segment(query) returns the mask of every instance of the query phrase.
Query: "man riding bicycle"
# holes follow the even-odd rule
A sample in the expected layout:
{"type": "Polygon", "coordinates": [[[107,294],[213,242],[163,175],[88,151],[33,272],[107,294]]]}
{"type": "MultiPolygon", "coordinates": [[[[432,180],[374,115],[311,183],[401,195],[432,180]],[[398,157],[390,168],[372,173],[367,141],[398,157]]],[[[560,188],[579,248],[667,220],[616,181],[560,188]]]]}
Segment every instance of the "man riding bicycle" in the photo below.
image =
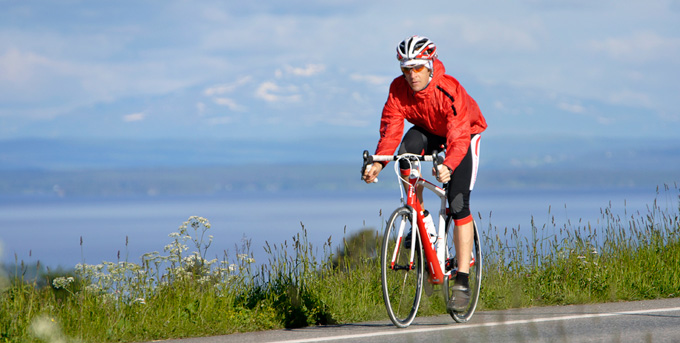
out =
{"type": "MultiPolygon", "coordinates": [[[[470,297],[468,277],[473,240],[473,220],[469,207],[470,193],[475,183],[478,166],[480,133],[486,129],[487,124],[477,104],[455,78],[446,74],[444,66],[437,56],[435,44],[426,37],[413,35],[397,45],[397,57],[403,74],[392,81],[387,101],[383,108],[380,127],[380,136],[375,155],[392,155],[401,142],[398,153],[430,154],[435,150],[441,151],[446,149],[446,156],[442,164],[438,166],[438,181],[448,184],[448,198],[450,213],[454,221],[454,242],[457,253],[458,269],[451,299],[446,306],[453,311],[461,311],[467,307],[470,297]],[[403,137],[404,119],[414,124],[403,137]]],[[[365,182],[372,183],[386,164],[376,162],[363,174],[365,182]]],[[[400,163],[401,176],[408,177],[411,172],[408,162],[400,163]]]]}

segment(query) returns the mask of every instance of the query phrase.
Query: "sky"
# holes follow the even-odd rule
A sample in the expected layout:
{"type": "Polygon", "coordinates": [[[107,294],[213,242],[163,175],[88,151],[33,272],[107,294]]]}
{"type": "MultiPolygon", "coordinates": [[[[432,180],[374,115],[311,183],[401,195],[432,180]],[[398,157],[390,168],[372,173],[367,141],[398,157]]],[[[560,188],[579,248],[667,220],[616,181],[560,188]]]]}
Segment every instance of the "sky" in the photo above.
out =
{"type": "MultiPolygon", "coordinates": [[[[475,1],[431,0],[426,2],[390,0],[291,0],[285,1],[149,0],[83,1],[74,0],[0,0],[0,168],[51,167],[64,165],[63,158],[88,158],[104,154],[97,151],[64,151],[59,147],[83,145],[55,144],[53,140],[77,140],[96,150],[100,141],[113,141],[124,150],[104,150],[116,164],[144,140],[156,141],[135,158],[153,161],[159,141],[172,140],[206,141],[208,159],[216,160],[212,140],[229,140],[235,144],[224,148],[228,159],[234,151],[276,151],[284,157],[310,147],[339,154],[346,150],[357,165],[363,148],[372,150],[377,144],[380,115],[391,81],[400,74],[395,49],[399,42],[412,35],[425,35],[435,42],[447,73],[455,77],[477,101],[489,125],[482,139],[482,164],[497,160],[510,167],[524,168],[577,159],[562,156],[579,142],[601,137],[630,151],[646,143],[656,149],[669,149],[666,139],[673,142],[676,156],[680,150],[680,0],[497,0],[475,1]]],[[[669,163],[666,154],[647,153],[647,160],[636,153],[613,154],[651,169],[678,170],[677,158],[669,163]]],[[[176,142],[164,150],[177,148],[176,156],[193,154],[176,142]]],[[[606,164],[605,153],[584,161],[606,164]]],[[[92,167],[90,160],[72,165],[92,167]]]]}
{"type": "Polygon", "coordinates": [[[377,143],[379,119],[391,80],[399,75],[395,47],[406,36],[425,35],[435,42],[448,74],[455,76],[479,104],[490,126],[486,133],[492,137],[584,137],[603,136],[625,138],[676,137],[680,124],[680,0],[619,1],[549,0],[484,1],[480,2],[437,0],[426,2],[332,0],[248,1],[22,1],[0,0],[0,140],[35,138],[122,139],[223,139],[273,141],[310,140],[359,140],[371,150],[377,143]]]}

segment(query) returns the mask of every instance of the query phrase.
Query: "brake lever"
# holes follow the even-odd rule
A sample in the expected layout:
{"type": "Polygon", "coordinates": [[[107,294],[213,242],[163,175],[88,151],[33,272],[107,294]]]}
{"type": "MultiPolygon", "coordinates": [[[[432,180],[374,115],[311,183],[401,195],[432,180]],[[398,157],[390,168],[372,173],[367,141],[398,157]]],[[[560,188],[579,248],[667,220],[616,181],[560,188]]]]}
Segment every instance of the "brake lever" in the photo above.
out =
{"type": "Polygon", "coordinates": [[[368,166],[368,161],[370,157],[369,152],[366,150],[364,150],[363,153],[363,164],[361,170],[361,180],[364,180],[364,175],[366,170],[367,164],[368,166]]]}
{"type": "MultiPolygon", "coordinates": [[[[363,155],[363,165],[361,171],[361,180],[364,180],[364,176],[366,171],[370,170],[372,168],[373,158],[367,150],[364,150],[363,155]]],[[[378,182],[378,181],[377,177],[373,182],[378,182]]]]}
{"type": "Polygon", "coordinates": [[[439,165],[443,163],[443,159],[442,157],[438,155],[438,151],[436,150],[434,150],[432,154],[433,167],[434,167],[437,180],[439,180],[440,174],[438,167],[439,165]]]}

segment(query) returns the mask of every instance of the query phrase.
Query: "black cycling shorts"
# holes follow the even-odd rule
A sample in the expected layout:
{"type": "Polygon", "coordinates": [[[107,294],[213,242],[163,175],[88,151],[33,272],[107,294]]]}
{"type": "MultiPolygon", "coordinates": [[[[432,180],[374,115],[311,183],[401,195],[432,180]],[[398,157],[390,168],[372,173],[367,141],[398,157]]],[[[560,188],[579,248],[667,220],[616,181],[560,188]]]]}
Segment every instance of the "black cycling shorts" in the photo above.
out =
{"type": "MultiPolygon", "coordinates": [[[[469,204],[470,194],[476,180],[479,160],[479,134],[473,134],[471,137],[471,143],[465,156],[458,166],[453,171],[448,187],[447,195],[450,213],[457,225],[462,225],[472,220],[469,204]]],[[[426,154],[432,154],[435,150],[440,151],[444,151],[446,144],[446,138],[435,135],[422,128],[414,125],[403,137],[398,153],[412,153],[421,155],[426,154]]],[[[406,169],[410,168],[408,162],[402,160],[399,168],[406,169]]]]}

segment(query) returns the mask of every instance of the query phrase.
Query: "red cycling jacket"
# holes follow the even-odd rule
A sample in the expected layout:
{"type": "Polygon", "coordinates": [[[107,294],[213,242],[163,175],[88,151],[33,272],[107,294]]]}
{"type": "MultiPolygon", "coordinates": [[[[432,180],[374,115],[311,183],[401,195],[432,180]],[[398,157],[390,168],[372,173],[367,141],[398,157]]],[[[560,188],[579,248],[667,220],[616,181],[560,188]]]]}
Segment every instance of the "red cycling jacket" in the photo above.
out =
{"type": "Polygon", "coordinates": [[[426,88],[418,92],[413,91],[402,74],[391,83],[388,99],[383,109],[380,128],[380,138],[375,155],[393,155],[401,141],[404,130],[404,119],[438,136],[446,137],[447,149],[444,164],[454,171],[466,154],[470,144],[471,135],[483,132],[487,126],[486,122],[476,102],[459,83],[454,77],[445,74],[445,66],[438,60],[434,60],[433,67],[434,71],[432,79],[426,88]]]}

